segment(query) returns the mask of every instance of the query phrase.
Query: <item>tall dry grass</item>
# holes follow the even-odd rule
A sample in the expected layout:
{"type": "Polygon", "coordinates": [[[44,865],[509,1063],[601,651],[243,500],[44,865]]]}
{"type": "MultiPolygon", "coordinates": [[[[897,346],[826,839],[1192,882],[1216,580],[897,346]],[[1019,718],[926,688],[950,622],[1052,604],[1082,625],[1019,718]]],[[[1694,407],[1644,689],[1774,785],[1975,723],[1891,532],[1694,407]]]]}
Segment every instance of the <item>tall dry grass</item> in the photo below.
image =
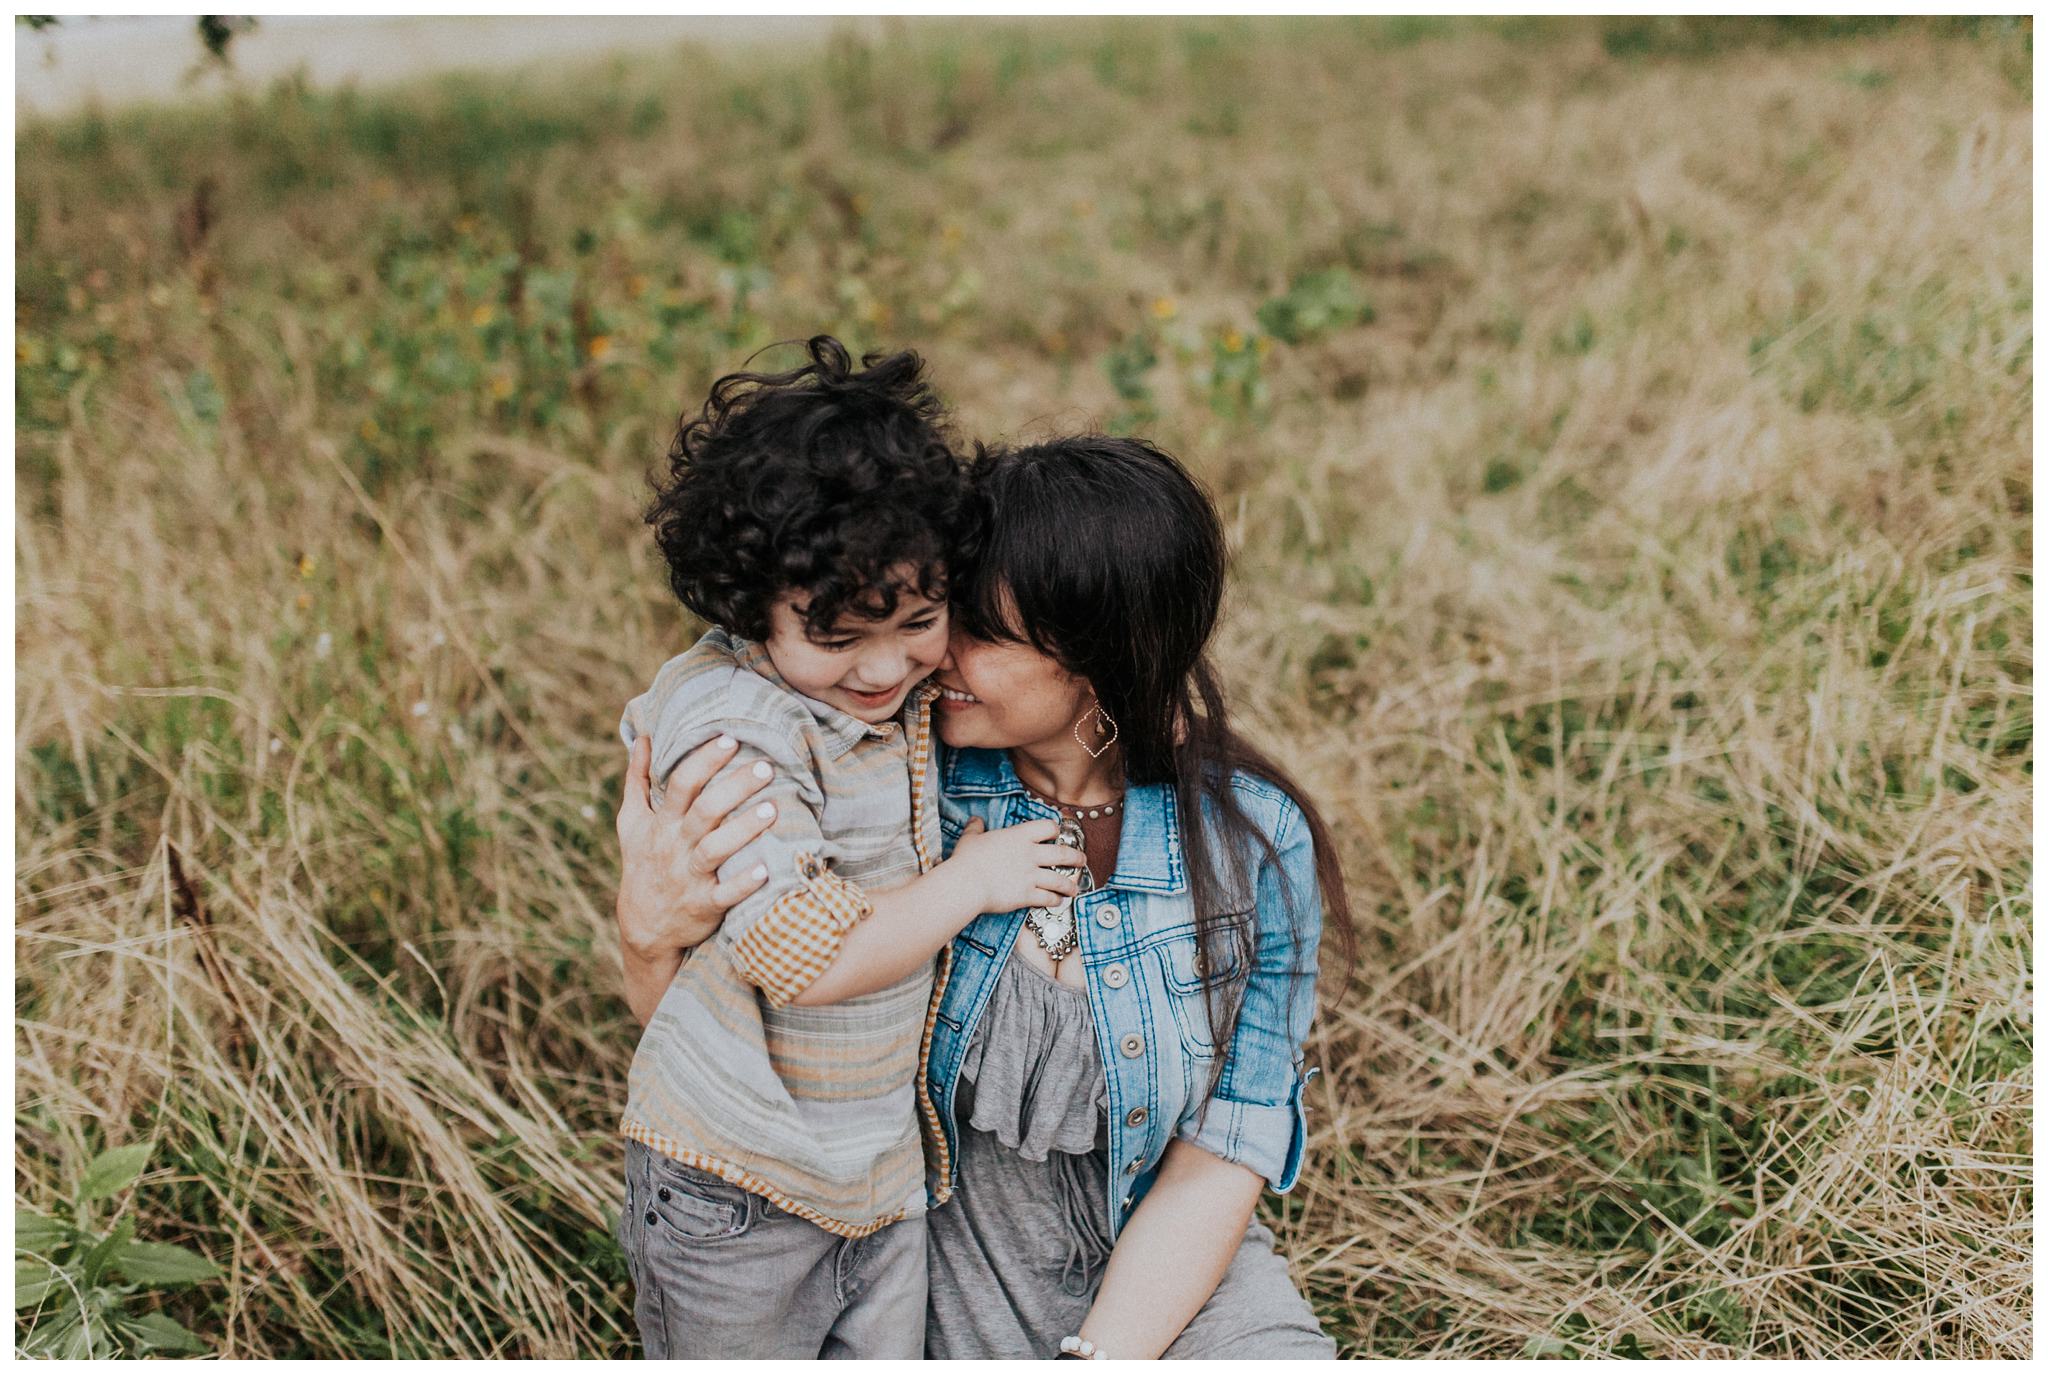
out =
{"type": "Polygon", "coordinates": [[[1239,554],[1222,655],[1247,718],[1337,817],[1362,919],[1362,967],[1325,988],[1310,1169],[1270,1210],[1307,1293],[1352,1355],[2018,1356],[2031,1351],[2031,523],[2030,26],[1891,27],[1816,40],[1764,24],[1423,25],[1283,22],[905,28],[778,65],[699,51],[549,80],[330,97],[287,86],[215,109],[25,125],[17,141],[17,1201],[40,1207],[100,1145],[154,1138],[159,1162],[132,1202],[146,1236],[201,1248],[227,1272],[172,1307],[228,1356],[625,1354],[632,1325],[609,1224],[619,1155],[611,1133],[632,1042],[609,925],[618,706],[689,632],[665,596],[635,510],[673,414],[757,343],[819,331],[926,349],[967,433],[1008,437],[1100,421],[1142,427],[1213,481],[1239,554]],[[1340,308],[1309,329],[1259,307],[1327,287],[1340,308]]]}

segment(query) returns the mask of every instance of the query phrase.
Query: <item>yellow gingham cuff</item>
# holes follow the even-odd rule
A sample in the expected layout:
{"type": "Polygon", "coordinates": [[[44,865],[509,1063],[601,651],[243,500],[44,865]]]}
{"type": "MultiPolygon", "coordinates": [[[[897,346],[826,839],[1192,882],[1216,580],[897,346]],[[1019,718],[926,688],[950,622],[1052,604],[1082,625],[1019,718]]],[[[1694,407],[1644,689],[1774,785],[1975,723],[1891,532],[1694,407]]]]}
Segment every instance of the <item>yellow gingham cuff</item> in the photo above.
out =
{"type": "Polygon", "coordinates": [[[810,986],[838,956],[846,930],[873,913],[873,903],[858,885],[838,876],[808,853],[796,856],[796,867],[803,884],[779,896],[734,943],[734,958],[742,974],[762,991],[772,1005],[790,1004],[810,986]]]}

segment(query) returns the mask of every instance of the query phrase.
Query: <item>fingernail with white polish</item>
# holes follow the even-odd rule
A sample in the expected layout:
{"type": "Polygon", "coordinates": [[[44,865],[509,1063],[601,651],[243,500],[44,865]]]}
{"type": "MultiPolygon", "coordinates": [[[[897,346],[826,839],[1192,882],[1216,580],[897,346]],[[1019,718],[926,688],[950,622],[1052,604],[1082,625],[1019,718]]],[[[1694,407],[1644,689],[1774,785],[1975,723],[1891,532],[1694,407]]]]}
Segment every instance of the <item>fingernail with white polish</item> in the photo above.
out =
{"type": "Polygon", "coordinates": [[[753,767],[753,773],[755,777],[765,779],[772,776],[772,767],[765,761],[759,761],[753,767]]]}
{"type": "Polygon", "coordinates": [[[765,865],[756,865],[752,872],[752,877],[759,879],[765,879],[767,872],[765,865]]]}
{"type": "Polygon", "coordinates": [[[721,750],[730,750],[736,747],[736,742],[731,736],[720,736],[717,742],[718,746],[721,750]]]}
{"type": "Polygon", "coordinates": [[[774,814],[775,810],[772,804],[767,803],[763,803],[756,810],[756,815],[763,818],[772,818],[774,814]]]}

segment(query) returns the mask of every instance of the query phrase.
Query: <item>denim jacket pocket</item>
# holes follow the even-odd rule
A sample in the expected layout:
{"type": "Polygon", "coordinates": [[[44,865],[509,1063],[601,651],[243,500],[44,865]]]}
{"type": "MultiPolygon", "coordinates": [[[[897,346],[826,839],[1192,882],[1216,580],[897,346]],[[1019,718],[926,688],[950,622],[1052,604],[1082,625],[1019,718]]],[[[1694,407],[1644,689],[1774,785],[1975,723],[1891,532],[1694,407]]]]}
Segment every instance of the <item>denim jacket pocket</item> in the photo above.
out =
{"type": "Polygon", "coordinates": [[[1160,963],[1163,983],[1186,1053],[1200,1059],[1213,1059],[1216,1052],[1214,1031],[1210,1022],[1210,984],[1219,984],[1217,999],[1225,1004],[1237,993],[1232,986],[1242,981],[1245,969],[1241,955],[1226,939],[1204,948],[1192,925],[1153,946],[1160,963]]]}

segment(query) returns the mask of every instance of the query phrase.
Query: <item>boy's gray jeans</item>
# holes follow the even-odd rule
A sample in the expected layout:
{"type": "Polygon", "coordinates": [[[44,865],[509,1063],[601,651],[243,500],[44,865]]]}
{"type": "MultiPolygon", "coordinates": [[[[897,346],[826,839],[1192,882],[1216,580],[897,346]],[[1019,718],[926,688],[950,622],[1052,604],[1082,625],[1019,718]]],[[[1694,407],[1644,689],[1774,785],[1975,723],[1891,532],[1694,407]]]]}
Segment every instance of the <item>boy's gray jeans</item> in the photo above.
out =
{"type": "Polygon", "coordinates": [[[626,1147],[626,1191],[618,1235],[636,1291],[635,1314],[647,1359],[769,1358],[922,1359],[927,1292],[926,1224],[922,1215],[889,1225],[862,1239],[842,1238],[708,1173],[692,1169],[628,1137],[626,1147]]]}

